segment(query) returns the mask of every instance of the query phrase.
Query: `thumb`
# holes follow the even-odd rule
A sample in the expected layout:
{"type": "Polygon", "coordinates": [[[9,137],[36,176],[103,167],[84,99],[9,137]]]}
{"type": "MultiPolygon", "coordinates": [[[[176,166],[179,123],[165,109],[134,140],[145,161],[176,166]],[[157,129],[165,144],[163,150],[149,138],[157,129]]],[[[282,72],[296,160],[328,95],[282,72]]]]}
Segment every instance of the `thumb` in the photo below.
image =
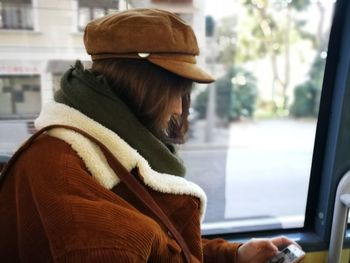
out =
{"type": "Polygon", "coordinates": [[[262,248],[263,249],[276,253],[278,253],[279,250],[277,246],[270,240],[267,240],[263,243],[262,248]]]}
{"type": "Polygon", "coordinates": [[[258,263],[265,262],[277,254],[278,254],[279,251],[277,247],[269,240],[260,240],[253,243],[255,243],[254,245],[257,253],[256,254],[251,262],[252,263],[258,263]]]}
{"type": "Polygon", "coordinates": [[[276,255],[279,253],[279,250],[277,246],[273,244],[274,243],[269,240],[267,241],[266,241],[262,248],[265,252],[263,253],[265,261],[276,255]]]}

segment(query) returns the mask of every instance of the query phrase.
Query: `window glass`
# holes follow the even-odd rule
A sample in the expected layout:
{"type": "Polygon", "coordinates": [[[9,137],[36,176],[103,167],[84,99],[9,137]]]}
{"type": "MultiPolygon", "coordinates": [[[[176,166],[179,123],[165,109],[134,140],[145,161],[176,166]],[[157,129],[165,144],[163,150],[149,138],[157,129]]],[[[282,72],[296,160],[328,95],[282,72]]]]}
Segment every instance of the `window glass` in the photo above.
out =
{"type": "Polygon", "coordinates": [[[208,208],[203,227],[204,233],[229,232],[270,229],[303,227],[311,167],[322,82],[334,1],[221,1],[222,5],[206,0],[205,15],[205,36],[202,40],[205,46],[202,51],[207,68],[214,74],[217,79],[215,83],[206,87],[198,85],[192,96],[192,111],[190,135],[187,144],[182,147],[180,152],[187,165],[189,177],[200,184],[205,190],[208,196],[208,208]]]}
{"type": "Polygon", "coordinates": [[[90,20],[102,17],[108,13],[117,11],[127,6],[127,1],[109,0],[102,0],[98,1],[90,0],[78,0],[78,28],[81,32],[82,31],[84,30],[85,26],[90,20]]]}
{"type": "Polygon", "coordinates": [[[40,81],[38,76],[8,76],[0,76],[0,119],[11,119],[26,118],[36,116],[40,111],[41,106],[40,89],[40,81]]]}
{"type": "Polygon", "coordinates": [[[96,8],[84,7],[80,7],[78,16],[79,16],[78,20],[78,24],[79,30],[83,31],[85,27],[85,26],[90,20],[99,18],[107,14],[106,10],[102,8],[96,8]]]}
{"type": "Polygon", "coordinates": [[[94,8],[93,11],[93,19],[99,18],[105,15],[106,14],[106,10],[101,8],[94,8]]]}
{"type": "Polygon", "coordinates": [[[86,24],[91,20],[91,13],[90,8],[86,7],[80,7],[78,13],[78,24],[79,30],[83,30],[84,29],[86,24]]]}
{"type": "Polygon", "coordinates": [[[33,12],[31,6],[27,5],[23,5],[19,8],[19,12],[20,20],[24,29],[32,29],[33,27],[33,12]]]}
{"type": "Polygon", "coordinates": [[[59,80],[65,70],[77,59],[86,62],[91,58],[85,53],[81,34],[72,34],[72,27],[83,30],[88,21],[108,13],[129,8],[155,8],[166,9],[179,15],[194,28],[201,52],[197,59],[198,63],[214,75],[217,81],[209,85],[196,85],[193,91],[190,121],[187,143],[178,149],[187,167],[187,178],[199,184],[208,194],[207,212],[203,225],[204,232],[240,231],[262,229],[303,227],[317,119],[334,0],[221,0],[213,1],[207,0],[125,1],[106,0],[102,1],[84,0],[35,0],[35,13],[31,1],[0,1],[0,29],[7,29],[33,29],[33,19],[38,25],[39,35],[20,30],[14,34],[0,30],[0,38],[4,43],[0,48],[0,153],[11,154],[29,133],[28,128],[28,117],[32,122],[44,102],[52,100],[54,91],[59,88],[59,80]],[[21,132],[14,134],[13,129],[21,132]]]}
{"type": "Polygon", "coordinates": [[[110,9],[110,7],[107,11],[108,14],[110,14],[114,12],[117,12],[119,10],[115,9],[110,9]]]}
{"type": "Polygon", "coordinates": [[[29,30],[33,29],[33,10],[32,5],[30,1],[16,1],[14,4],[10,1],[0,1],[0,28],[7,29],[24,29],[29,30]]]}

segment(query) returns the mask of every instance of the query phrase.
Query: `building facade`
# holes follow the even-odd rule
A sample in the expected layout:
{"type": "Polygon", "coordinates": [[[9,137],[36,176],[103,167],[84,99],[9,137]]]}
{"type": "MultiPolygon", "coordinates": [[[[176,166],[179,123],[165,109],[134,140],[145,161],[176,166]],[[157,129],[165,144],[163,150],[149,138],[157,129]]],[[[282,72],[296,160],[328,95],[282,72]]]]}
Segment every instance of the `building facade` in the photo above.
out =
{"type": "MultiPolygon", "coordinates": [[[[137,1],[113,0],[0,0],[0,124],[9,121],[24,124],[32,121],[39,113],[42,105],[53,99],[54,91],[59,88],[60,79],[63,73],[78,59],[89,65],[90,57],[86,54],[83,42],[83,30],[88,21],[112,12],[129,8],[158,8],[167,10],[178,14],[195,28],[201,49],[205,43],[204,28],[204,10],[202,1],[192,0],[176,0],[168,1],[154,0],[150,1],[142,0],[137,1]]],[[[1,143],[8,140],[8,135],[0,132],[0,152],[5,150],[1,143]]],[[[13,149],[17,147],[15,142],[13,149]]]]}

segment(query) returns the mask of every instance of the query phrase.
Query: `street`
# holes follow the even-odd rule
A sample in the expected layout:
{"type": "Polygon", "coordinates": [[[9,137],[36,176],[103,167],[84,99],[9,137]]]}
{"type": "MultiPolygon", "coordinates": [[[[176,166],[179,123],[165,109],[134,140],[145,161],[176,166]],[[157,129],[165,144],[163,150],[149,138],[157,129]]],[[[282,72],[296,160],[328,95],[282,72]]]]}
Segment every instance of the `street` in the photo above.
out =
{"type": "MultiPolygon", "coordinates": [[[[190,146],[182,149],[180,153],[188,168],[188,178],[196,182],[204,189],[208,196],[208,204],[204,227],[212,228],[219,227],[232,227],[239,228],[243,224],[254,219],[254,225],[258,224],[275,225],[286,227],[302,227],[307,195],[316,123],[310,120],[303,121],[289,120],[267,120],[263,121],[233,123],[227,131],[226,141],[223,137],[224,131],[219,129],[220,137],[217,144],[213,143],[200,146],[198,138],[195,143],[189,141],[190,146]]],[[[194,132],[200,137],[206,127],[200,124],[194,132]]]]}

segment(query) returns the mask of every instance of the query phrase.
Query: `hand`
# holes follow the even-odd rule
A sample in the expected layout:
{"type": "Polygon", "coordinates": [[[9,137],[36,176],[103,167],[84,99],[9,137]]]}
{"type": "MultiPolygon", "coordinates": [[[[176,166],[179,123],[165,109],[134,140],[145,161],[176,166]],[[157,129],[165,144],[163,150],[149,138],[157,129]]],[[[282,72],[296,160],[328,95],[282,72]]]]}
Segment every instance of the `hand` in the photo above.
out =
{"type": "Polygon", "coordinates": [[[244,244],[238,249],[237,256],[237,263],[265,263],[272,257],[276,255],[279,251],[279,247],[285,247],[293,243],[299,246],[294,242],[285,237],[281,236],[282,237],[278,237],[270,239],[252,239],[244,244]]]}

